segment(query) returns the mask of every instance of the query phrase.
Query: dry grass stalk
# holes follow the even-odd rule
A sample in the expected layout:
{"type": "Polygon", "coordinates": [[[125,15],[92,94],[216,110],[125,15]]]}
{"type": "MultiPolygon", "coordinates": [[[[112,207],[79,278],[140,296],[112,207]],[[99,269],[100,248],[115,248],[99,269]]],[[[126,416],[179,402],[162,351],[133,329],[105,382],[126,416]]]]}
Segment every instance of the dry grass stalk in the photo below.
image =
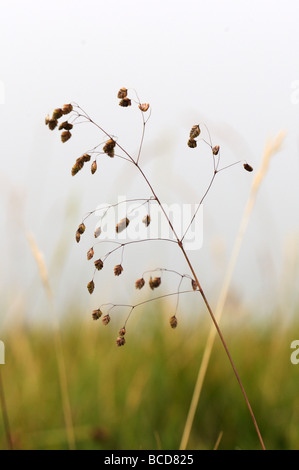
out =
{"type": "MultiPolygon", "coordinates": [[[[280,132],[276,137],[274,141],[267,141],[260,168],[253,180],[249,196],[237,235],[229,263],[226,272],[218,301],[215,312],[215,317],[218,323],[221,319],[231,280],[234,269],[249,220],[253,208],[256,200],[256,195],[267,172],[271,158],[275,154],[280,150],[285,134],[284,132],[280,132]]],[[[187,446],[202,388],[213,347],[216,334],[216,330],[212,326],[209,333],[200,367],[184,429],[180,445],[180,450],[185,450],[187,446]]]]}
{"type": "Polygon", "coordinates": [[[27,232],[27,237],[34,259],[36,260],[40,276],[50,304],[54,329],[54,343],[57,363],[59,376],[59,380],[62,398],[64,418],[65,422],[68,443],[70,450],[75,450],[76,446],[75,443],[75,439],[70,402],[68,388],[66,370],[59,324],[57,313],[55,308],[54,297],[50,284],[47,268],[43,255],[36,242],[32,233],[27,232]]]}

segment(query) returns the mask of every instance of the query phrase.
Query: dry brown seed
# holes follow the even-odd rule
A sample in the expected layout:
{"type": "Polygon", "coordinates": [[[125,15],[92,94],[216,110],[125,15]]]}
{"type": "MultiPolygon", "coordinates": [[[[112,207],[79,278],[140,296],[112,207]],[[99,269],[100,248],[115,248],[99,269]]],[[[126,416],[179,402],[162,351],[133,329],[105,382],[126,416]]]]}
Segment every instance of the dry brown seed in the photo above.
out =
{"type": "Polygon", "coordinates": [[[101,227],[97,227],[94,233],[94,237],[97,238],[100,236],[101,232],[101,227]]]}
{"type": "Polygon", "coordinates": [[[103,267],[103,261],[100,259],[99,259],[95,261],[94,264],[97,270],[101,270],[103,267]]]}
{"type": "Polygon", "coordinates": [[[128,98],[126,97],[122,99],[121,100],[119,103],[120,106],[125,107],[131,106],[131,100],[128,98]]]}
{"type": "Polygon", "coordinates": [[[159,277],[155,277],[154,279],[151,277],[150,276],[149,285],[152,290],[160,286],[161,282],[161,278],[159,277]]]}
{"type": "Polygon", "coordinates": [[[87,260],[88,260],[92,259],[94,255],[94,250],[92,246],[88,251],[87,254],[87,260]]]}
{"type": "Polygon", "coordinates": [[[247,163],[246,162],[243,166],[246,171],[252,172],[253,171],[253,167],[252,167],[247,163]]]}
{"type": "Polygon", "coordinates": [[[188,146],[191,148],[195,148],[197,146],[197,142],[193,139],[191,137],[188,141],[188,146]]]}
{"type": "Polygon", "coordinates": [[[191,281],[192,288],[195,292],[197,290],[198,286],[195,280],[193,278],[191,281]]]}
{"type": "Polygon", "coordinates": [[[61,108],[58,108],[54,110],[52,116],[53,119],[59,119],[63,114],[63,112],[61,108]]]}
{"type": "Polygon", "coordinates": [[[84,162],[79,162],[77,161],[72,168],[71,172],[72,176],[76,175],[83,167],[84,162]]]}
{"type": "Polygon", "coordinates": [[[50,120],[49,114],[48,114],[45,119],[45,125],[48,125],[50,120]]]}
{"type": "Polygon", "coordinates": [[[91,281],[87,284],[87,288],[90,294],[92,294],[94,290],[95,286],[93,279],[92,281],[91,281]]]}
{"type": "Polygon", "coordinates": [[[116,226],[116,232],[119,233],[123,231],[129,224],[130,222],[128,218],[124,218],[120,220],[116,226]]]}
{"type": "Polygon", "coordinates": [[[127,96],[127,89],[124,87],[122,87],[118,92],[117,98],[118,97],[120,99],[126,98],[127,96]]]}
{"type": "Polygon", "coordinates": [[[70,104],[65,104],[62,109],[63,114],[67,114],[71,112],[73,110],[73,106],[70,104]]]}
{"type": "Polygon", "coordinates": [[[213,155],[217,155],[219,153],[220,147],[218,146],[214,146],[212,149],[213,155]]]}
{"type": "Polygon", "coordinates": [[[79,243],[81,236],[79,231],[77,229],[76,234],[76,239],[77,243],[79,243]]]}
{"type": "Polygon", "coordinates": [[[114,272],[115,276],[119,276],[123,271],[123,267],[119,264],[120,265],[116,265],[114,268],[114,272]]]}
{"type": "Polygon", "coordinates": [[[178,321],[177,323],[177,319],[175,315],[174,315],[170,318],[169,322],[170,322],[171,329],[172,327],[173,329],[177,327],[178,321]]]}
{"type": "Polygon", "coordinates": [[[102,315],[102,311],[99,309],[95,309],[97,310],[93,310],[92,315],[92,316],[94,320],[98,320],[102,315]]]}
{"type": "Polygon", "coordinates": [[[139,106],[139,108],[142,112],[146,112],[149,108],[150,105],[147,103],[142,103],[144,104],[139,104],[138,108],[139,106]]]}
{"type": "Polygon", "coordinates": [[[54,118],[50,119],[48,122],[48,125],[50,130],[54,130],[56,127],[58,123],[57,119],[52,119],[54,118]]]}
{"type": "Polygon", "coordinates": [[[135,285],[136,289],[140,289],[139,290],[145,285],[145,282],[143,278],[139,278],[141,279],[136,280],[135,285]]]}
{"type": "Polygon", "coordinates": [[[108,324],[110,321],[110,315],[109,314],[105,315],[102,319],[102,321],[104,325],[108,325],[108,324]]]}
{"type": "Polygon", "coordinates": [[[116,144],[116,143],[113,139],[109,139],[105,144],[103,148],[104,153],[111,157],[114,157],[114,148],[116,144]]]}
{"type": "Polygon", "coordinates": [[[82,157],[79,157],[85,162],[89,162],[91,158],[91,157],[90,155],[85,153],[85,154],[82,155],[82,157]]]}
{"type": "Polygon", "coordinates": [[[70,131],[63,131],[61,135],[61,141],[64,143],[70,139],[72,134],[71,135],[70,131]]]}
{"type": "Polygon", "coordinates": [[[60,124],[59,129],[60,130],[64,129],[67,130],[71,130],[73,127],[73,125],[67,121],[64,121],[64,122],[60,124]]]}
{"type": "Polygon", "coordinates": [[[201,131],[199,125],[195,125],[191,128],[190,135],[190,139],[194,139],[199,136],[201,131]]]}
{"type": "Polygon", "coordinates": [[[119,336],[116,341],[117,346],[119,346],[119,347],[124,345],[126,341],[124,337],[123,336],[119,336]]]}
{"type": "Polygon", "coordinates": [[[86,228],[84,223],[81,223],[78,228],[78,230],[79,234],[83,234],[86,228]]]}
{"type": "Polygon", "coordinates": [[[146,226],[147,227],[148,227],[151,221],[151,219],[150,215],[146,215],[142,220],[142,221],[146,226]]]}
{"type": "Polygon", "coordinates": [[[91,173],[94,174],[97,170],[97,162],[95,161],[93,161],[91,165],[91,173]]]}
{"type": "Polygon", "coordinates": [[[119,336],[124,336],[126,332],[126,331],[125,327],[124,327],[120,329],[119,332],[119,336]]]}

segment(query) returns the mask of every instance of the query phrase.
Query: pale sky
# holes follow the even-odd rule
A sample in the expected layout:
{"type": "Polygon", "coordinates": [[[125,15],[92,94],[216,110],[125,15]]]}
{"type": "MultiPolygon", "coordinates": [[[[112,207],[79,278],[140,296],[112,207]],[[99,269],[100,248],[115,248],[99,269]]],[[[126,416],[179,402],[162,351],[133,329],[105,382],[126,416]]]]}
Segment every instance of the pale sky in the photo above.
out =
{"type": "MultiPolygon", "coordinates": [[[[244,158],[257,170],[267,140],[284,130],[286,135],[282,151],[274,157],[257,199],[233,280],[241,297],[266,309],[268,299],[279,301],[298,284],[298,219],[299,65],[298,2],[217,0],[153,1],[74,1],[0,0],[0,109],[1,195],[0,216],[2,231],[0,276],[5,310],[14,302],[29,302],[25,309],[35,311],[42,296],[36,268],[29,251],[25,236],[26,230],[32,231],[45,257],[60,301],[76,296],[84,303],[89,272],[84,247],[75,245],[73,235],[82,215],[103,202],[114,203],[119,195],[129,196],[139,190],[138,181],[122,162],[109,162],[91,178],[89,171],[71,178],[70,169],[76,158],[98,142],[88,128],[79,126],[69,143],[61,144],[58,133],[47,131],[43,118],[55,108],[71,101],[79,103],[96,121],[118,137],[134,153],[138,147],[141,128],[139,112],[118,107],[117,90],[123,86],[137,90],[140,100],[151,104],[152,114],[147,126],[142,158],[144,169],[151,177],[163,201],[197,203],[204,191],[210,169],[205,146],[201,146],[191,155],[186,143],[191,125],[206,123],[214,144],[220,145],[223,165],[244,158]],[[65,245],[70,250],[64,259],[65,245]],[[63,259],[63,268],[56,260],[63,259]]],[[[247,173],[239,166],[218,176],[204,206],[204,244],[196,259],[208,291],[219,287],[255,173],[247,173]]],[[[140,198],[149,195],[140,185],[140,198]]],[[[170,267],[171,255],[165,264],[170,267]]]]}

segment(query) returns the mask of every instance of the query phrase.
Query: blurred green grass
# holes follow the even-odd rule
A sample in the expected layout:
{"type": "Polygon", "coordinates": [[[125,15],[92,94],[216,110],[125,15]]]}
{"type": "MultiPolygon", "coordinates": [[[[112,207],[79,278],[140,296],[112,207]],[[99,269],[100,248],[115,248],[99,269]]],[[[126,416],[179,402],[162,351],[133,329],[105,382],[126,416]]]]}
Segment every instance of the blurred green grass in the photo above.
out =
{"type": "MultiPolygon", "coordinates": [[[[115,342],[120,323],[116,315],[108,326],[86,319],[73,309],[65,316],[61,329],[76,443],[76,449],[134,450],[139,449],[178,450],[210,323],[208,319],[180,321],[177,330],[170,329],[164,307],[152,307],[139,312],[130,325],[126,336],[127,344],[119,349],[115,342]]],[[[222,328],[251,403],[266,445],[267,449],[299,449],[299,406],[298,381],[299,367],[290,362],[290,344],[296,337],[298,325],[284,325],[278,318],[274,325],[259,323],[244,328],[240,320],[232,327],[225,323],[222,328]]],[[[8,330],[1,339],[5,342],[6,362],[1,369],[14,447],[18,449],[68,449],[52,330],[49,326],[30,327],[20,324],[8,330]]],[[[221,344],[217,339],[211,359],[188,445],[189,449],[212,449],[220,433],[224,432],[218,449],[259,449],[260,445],[246,405],[221,344]]],[[[0,449],[5,449],[7,445],[1,418],[0,423],[0,449]]]]}

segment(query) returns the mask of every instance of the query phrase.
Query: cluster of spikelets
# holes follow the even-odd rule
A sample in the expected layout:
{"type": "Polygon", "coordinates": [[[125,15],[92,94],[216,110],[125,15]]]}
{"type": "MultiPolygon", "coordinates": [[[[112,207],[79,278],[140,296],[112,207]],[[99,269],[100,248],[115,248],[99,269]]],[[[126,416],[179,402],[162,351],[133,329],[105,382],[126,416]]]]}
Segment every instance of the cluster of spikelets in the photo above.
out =
{"type": "MultiPolygon", "coordinates": [[[[71,113],[73,109],[73,108],[72,104],[65,104],[62,108],[58,108],[54,109],[51,118],[48,114],[45,119],[45,123],[49,128],[50,130],[54,130],[58,125],[58,120],[65,115],[71,113]]],[[[70,122],[66,121],[64,121],[59,125],[58,129],[62,131],[61,136],[61,140],[63,143],[70,139],[72,135],[70,131],[73,127],[73,126],[70,122]]]]}
{"type": "MultiPolygon", "coordinates": [[[[199,125],[198,124],[193,126],[192,127],[189,134],[189,139],[187,143],[188,147],[192,148],[196,148],[197,146],[197,137],[201,134],[201,130],[199,125]]],[[[211,148],[213,156],[217,156],[219,153],[220,147],[218,145],[211,147],[211,148]]],[[[245,170],[250,172],[254,170],[253,169],[248,163],[244,163],[243,166],[245,170]]]]}

